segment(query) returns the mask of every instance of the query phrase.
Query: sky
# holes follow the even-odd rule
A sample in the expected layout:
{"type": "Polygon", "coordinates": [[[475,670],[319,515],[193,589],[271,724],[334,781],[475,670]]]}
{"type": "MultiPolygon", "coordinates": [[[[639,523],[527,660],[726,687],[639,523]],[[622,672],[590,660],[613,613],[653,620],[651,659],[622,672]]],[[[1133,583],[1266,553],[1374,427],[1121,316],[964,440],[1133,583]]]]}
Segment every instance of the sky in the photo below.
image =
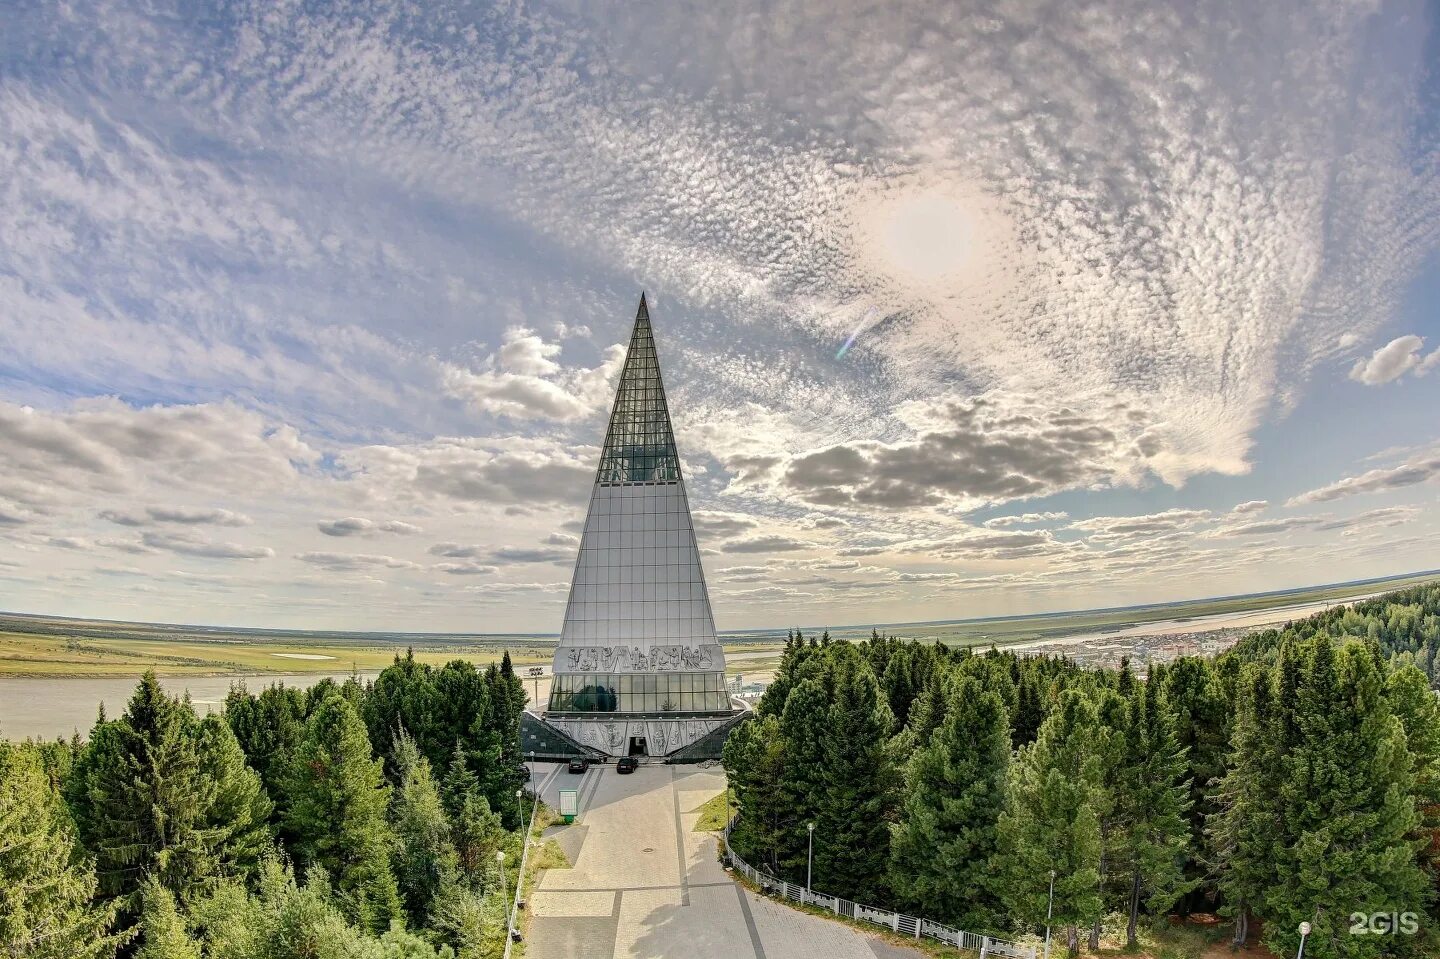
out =
{"type": "Polygon", "coordinates": [[[1440,568],[1440,5],[1433,2],[943,2],[338,3],[45,0],[0,5],[0,610],[133,620],[327,629],[556,633],[613,391],[640,291],[646,290],[718,627],[902,623],[1123,605],[1286,588],[1440,568]]]}

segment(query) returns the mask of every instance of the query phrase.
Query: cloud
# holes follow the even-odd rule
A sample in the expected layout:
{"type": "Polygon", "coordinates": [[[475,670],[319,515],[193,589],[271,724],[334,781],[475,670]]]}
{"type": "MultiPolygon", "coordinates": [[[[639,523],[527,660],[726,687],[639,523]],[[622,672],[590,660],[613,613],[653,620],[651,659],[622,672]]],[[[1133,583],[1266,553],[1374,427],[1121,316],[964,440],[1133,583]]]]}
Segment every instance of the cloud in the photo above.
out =
{"type": "Polygon", "coordinates": [[[218,508],[196,508],[149,506],[137,511],[104,510],[97,514],[99,518],[119,525],[138,527],[156,524],[209,525],[234,527],[249,526],[254,522],[249,516],[231,510],[218,508]]]}
{"type": "Polygon", "coordinates": [[[424,443],[390,446],[368,446],[344,451],[339,458],[341,466],[364,474],[368,482],[392,491],[403,489],[408,496],[435,497],[469,503],[494,503],[523,505],[531,508],[555,503],[582,504],[594,480],[595,460],[584,448],[565,449],[557,442],[498,435],[484,439],[440,438],[424,443]]]}
{"type": "MultiPolygon", "coordinates": [[[[0,440],[8,453],[0,462],[0,489],[22,504],[44,509],[77,496],[102,498],[133,490],[149,478],[163,479],[167,485],[200,489],[212,496],[236,492],[253,493],[285,487],[319,455],[292,428],[267,421],[263,415],[230,403],[135,407],[113,398],[79,400],[65,411],[43,411],[0,402],[0,440]]],[[[147,507],[144,514],[151,522],[244,525],[245,516],[226,510],[193,510],[175,507],[147,507]]],[[[116,510],[114,515],[135,519],[133,511],[116,510]]]]}
{"type": "Polygon", "coordinates": [[[1051,530],[1003,531],[990,531],[976,530],[959,535],[936,540],[917,540],[898,545],[896,551],[908,553],[919,553],[938,558],[975,560],[979,559],[1004,560],[1031,559],[1047,555],[1058,555],[1075,547],[1056,540],[1051,530]]]}
{"type": "Polygon", "coordinates": [[[1067,519],[1069,514],[1063,511],[1046,511],[1048,512],[1027,513],[1019,515],[1001,516],[986,520],[983,524],[986,528],[995,529],[1002,529],[1022,525],[1031,525],[1059,521],[1067,519]]]}
{"type": "Polygon", "coordinates": [[[48,537],[46,541],[49,545],[68,550],[84,551],[91,549],[91,543],[83,538],[71,536],[62,536],[58,537],[48,537]]]}
{"type": "Polygon", "coordinates": [[[754,529],[758,524],[754,518],[739,513],[711,510],[693,510],[692,520],[697,536],[703,539],[710,538],[725,539],[742,535],[754,529]]]}
{"type": "Polygon", "coordinates": [[[532,547],[510,546],[491,547],[447,542],[433,544],[428,550],[430,554],[446,558],[477,560],[483,559],[490,564],[571,563],[575,557],[575,543],[563,543],[532,547]]]}
{"type": "Polygon", "coordinates": [[[311,551],[296,554],[295,559],[333,571],[353,571],[378,568],[399,569],[423,569],[418,563],[386,555],[372,554],[358,554],[321,551],[311,551]]]}
{"type": "Polygon", "coordinates": [[[478,411],[515,420],[543,419],[564,422],[583,420],[603,410],[613,395],[613,386],[624,358],[624,346],[610,346],[601,365],[588,369],[564,370],[554,359],[562,351],[559,344],[546,342],[533,331],[517,327],[506,330],[501,348],[485,361],[482,369],[474,370],[452,367],[445,371],[443,382],[447,393],[466,402],[478,411]]]}
{"type": "Polygon", "coordinates": [[[1422,359],[1421,353],[1424,343],[1423,337],[1411,334],[1395,338],[1384,346],[1379,348],[1368,358],[1362,358],[1355,363],[1349,374],[1350,379],[1372,386],[1389,383],[1412,371],[1421,377],[1440,364],[1440,350],[1433,351],[1422,359]]]}
{"type": "Polygon", "coordinates": [[[803,550],[812,548],[814,544],[782,535],[763,535],[728,541],[720,549],[726,553],[771,553],[803,550]]]}
{"type": "MultiPolygon", "coordinates": [[[[276,17],[262,4],[221,5],[202,21],[130,5],[78,0],[17,19],[0,108],[0,529],[45,576],[49,536],[92,540],[98,510],[145,520],[133,534],[216,529],[149,517],[145,505],[220,506],[257,518],[243,537],[290,557],[313,546],[317,519],[406,516],[458,543],[566,549],[546,537],[582,516],[598,437],[637,276],[649,286],[694,504],[725,517],[700,535],[754,544],[770,536],[827,553],[915,560],[906,543],[955,543],[936,563],[1000,594],[973,607],[1156,593],[1223,579],[1245,540],[1190,542],[1224,517],[1169,526],[1059,530],[1049,543],[980,539],[1043,525],[999,516],[973,531],[956,518],[974,508],[1061,493],[1076,516],[1210,502],[1191,476],[1244,474],[1285,416],[1315,416],[1313,377],[1379,334],[1434,249],[1440,215],[1423,31],[1407,27],[1406,9],[1277,0],[1272,17],[1217,6],[1198,19],[1181,0],[1052,8],[1038,20],[1017,7],[906,9],[787,5],[785,30],[751,30],[775,11],[743,0],[734,17],[691,6],[591,11],[582,5],[438,5],[422,19],[398,0],[307,7],[303,17],[276,17]],[[1024,577],[985,579],[964,567],[1021,556],[1024,577]]],[[[380,596],[373,576],[293,578],[293,563],[254,563],[254,590],[155,598],[152,610],[299,624],[463,623],[448,586],[493,604],[497,629],[558,613],[559,590],[502,592],[436,575],[432,591],[380,596]]],[[[71,588],[36,596],[36,607],[103,609],[111,598],[83,588],[85,554],[53,552],[71,588]]],[[[940,614],[951,579],[865,610],[940,614]]],[[[1266,584],[1305,566],[1267,560],[1266,584]]],[[[476,554],[427,560],[492,566],[476,554]]]]}
{"type": "Polygon", "coordinates": [[[478,545],[464,545],[455,543],[443,542],[432,545],[427,551],[433,555],[456,558],[472,558],[480,556],[486,552],[486,548],[478,545]]]}
{"type": "Polygon", "coordinates": [[[1401,466],[1372,469],[1356,476],[1346,477],[1333,483],[1295,496],[1287,502],[1288,506],[1304,505],[1330,501],[1358,494],[1389,491],[1427,482],[1440,475],[1440,456],[1433,455],[1415,459],[1401,466]]]}
{"type": "Polygon", "coordinates": [[[358,517],[345,517],[337,520],[320,521],[317,526],[320,532],[332,537],[340,537],[369,534],[375,532],[388,532],[406,535],[412,535],[422,532],[421,528],[412,524],[397,520],[392,520],[378,523],[369,519],[358,517]]]}
{"type": "Polygon", "coordinates": [[[252,560],[275,556],[273,548],[252,546],[229,542],[219,542],[199,534],[188,532],[156,532],[145,532],[142,536],[142,544],[153,549],[166,550],[183,555],[207,558],[252,560]]]}
{"type": "Polygon", "coordinates": [[[1069,528],[1095,534],[1090,538],[1098,540],[1171,532],[1187,528],[1211,518],[1207,510],[1174,509],[1158,513],[1133,516],[1101,516],[1072,523],[1069,528]]]}
{"type": "Polygon", "coordinates": [[[838,444],[792,458],[784,469],[783,487],[816,504],[908,509],[952,502],[970,506],[1041,496],[1076,487],[1099,486],[1129,479],[1123,459],[1138,437],[1119,435],[1110,425],[1069,407],[1049,407],[1033,399],[1000,392],[970,397],[955,396],[904,405],[899,416],[917,432],[913,439],[892,443],[864,440],[838,444]]]}
{"type": "Polygon", "coordinates": [[[1242,537],[1268,535],[1310,528],[1313,529],[1324,528],[1324,518],[1300,516],[1219,527],[1208,534],[1215,537],[1242,537]]]}
{"type": "Polygon", "coordinates": [[[1231,514],[1244,515],[1264,511],[1269,505],[1268,501],[1262,500],[1252,500],[1239,503],[1231,509],[1231,514]]]}
{"type": "Polygon", "coordinates": [[[567,564],[575,560],[575,550],[570,548],[502,546],[489,551],[487,557],[491,562],[510,564],[550,563],[567,564]]]}
{"type": "Polygon", "coordinates": [[[432,568],[448,574],[460,576],[481,575],[490,575],[498,572],[498,566],[470,562],[465,563],[443,563],[437,564],[432,568]]]}
{"type": "Polygon", "coordinates": [[[100,537],[95,540],[97,545],[106,548],[137,555],[154,554],[157,550],[145,544],[143,540],[132,540],[109,537],[100,537]]]}
{"type": "Polygon", "coordinates": [[[1399,506],[1373,509],[1350,517],[1322,523],[1315,528],[1322,531],[1386,528],[1402,525],[1414,521],[1421,512],[1418,507],[1399,506]]]}

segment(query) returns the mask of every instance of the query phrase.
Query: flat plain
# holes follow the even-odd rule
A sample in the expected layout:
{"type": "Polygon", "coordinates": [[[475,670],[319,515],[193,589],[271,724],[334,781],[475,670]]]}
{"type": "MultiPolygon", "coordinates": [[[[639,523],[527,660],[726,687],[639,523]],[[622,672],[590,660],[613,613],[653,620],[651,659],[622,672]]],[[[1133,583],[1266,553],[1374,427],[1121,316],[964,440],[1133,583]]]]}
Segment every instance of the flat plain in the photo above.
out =
{"type": "MultiPolygon", "coordinates": [[[[172,676],[249,676],[377,672],[408,648],[421,661],[437,665],[458,657],[482,664],[498,661],[507,650],[516,666],[549,665],[557,639],[553,634],[376,633],[250,629],[119,622],[0,613],[0,675],[39,677],[137,676],[147,669],[172,676]]],[[[882,634],[959,646],[1011,646],[1143,632],[1150,627],[1170,631],[1183,624],[1227,625],[1228,621],[1255,623],[1269,610],[1282,620],[1291,609],[1301,616],[1326,603],[1345,602],[1435,579],[1438,573],[1432,572],[1285,591],[1121,608],[912,623],[801,626],[808,636],[827,629],[836,640],[860,640],[877,628],[882,634]]],[[[730,674],[767,675],[778,663],[786,628],[729,631],[721,635],[730,674]]]]}

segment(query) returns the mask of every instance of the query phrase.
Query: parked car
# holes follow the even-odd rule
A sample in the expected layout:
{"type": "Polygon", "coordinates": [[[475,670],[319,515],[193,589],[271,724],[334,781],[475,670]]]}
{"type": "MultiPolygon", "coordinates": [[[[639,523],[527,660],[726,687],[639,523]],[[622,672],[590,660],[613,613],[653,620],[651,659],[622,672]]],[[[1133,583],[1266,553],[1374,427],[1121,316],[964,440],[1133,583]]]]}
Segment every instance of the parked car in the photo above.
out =
{"type": "Polygon", "coordinates": [[[638,767],[638,760],[632,756],[624,756],[617,761],[616,772],[620,774],[624,774],[633,773],[638,767]]]}
{"type": "Polygon", "coordinates": [[[587,772],[589,764],[587,759],[582,758],[572,758],[568,763],[567,772],[574,774],[582,774],[587,772]]]}

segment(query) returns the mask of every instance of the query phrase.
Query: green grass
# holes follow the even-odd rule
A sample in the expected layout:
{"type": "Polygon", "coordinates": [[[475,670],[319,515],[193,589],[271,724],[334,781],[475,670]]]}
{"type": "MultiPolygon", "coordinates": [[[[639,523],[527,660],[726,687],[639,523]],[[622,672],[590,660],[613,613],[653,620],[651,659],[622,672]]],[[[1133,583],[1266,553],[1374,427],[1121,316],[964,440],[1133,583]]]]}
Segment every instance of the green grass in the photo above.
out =
{"type": "MultiPolygon", "coordinates": [[[[350,645],[337,643],[243,640],[227,641],[59,636],[8,631],[0,633],[0,675],[47,677],[102,676],[133,676],[152,668],[160,675],[279,675],[377,671],[389,665],[407,647],[372,644],[350,645]],[[295,656],[327,656],[323,659],[291,658],[295,656]]],[[[506,648],[474,644],[414,649],[416,659],[436,666],[460,657],[482,664],[499,661],[506,648]]],[[[548,664],[552,651],[511,649],[512,661],[518,666],[548,664]]]]}
{"type": "MultiPolygon", "coordinates": [[[[726,802],[729,791],[727,790],[718,794],[703,804],[699,809],[700,816],[694,827],[694,832],[718,832],[723,830],[728,820],[726,813],[726,802]]],[[[732,804],[730,808],[732,813],[738,808],[732,804]]]]}

